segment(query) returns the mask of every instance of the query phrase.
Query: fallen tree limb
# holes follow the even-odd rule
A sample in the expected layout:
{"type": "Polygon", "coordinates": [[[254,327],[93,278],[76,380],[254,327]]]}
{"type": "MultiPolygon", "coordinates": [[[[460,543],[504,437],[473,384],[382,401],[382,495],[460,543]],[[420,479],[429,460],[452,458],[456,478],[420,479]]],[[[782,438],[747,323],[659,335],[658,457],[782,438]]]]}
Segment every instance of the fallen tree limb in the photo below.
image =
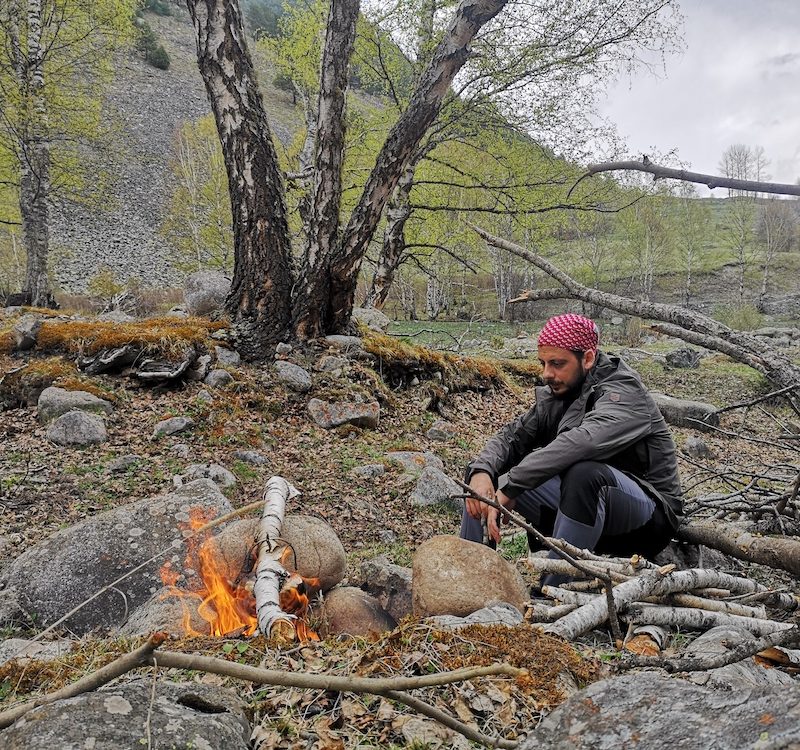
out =
{"type": "Polygon", "coordinates": [[[675,628],[682,628],[694,630],[706,630],[719,626],[734,626],[743,627],[758,636],[762,636],[792,627],[791,624],[769,620],[701,610],[639,603],[627,606],[626,619],[640,625],[649,624],[675,628]]]}
{"type": "MultiPolygon", "coordinates": [[[[703,346],[719,351],[759,371],[780,389],[800,385],[800,367],[789,358],[753,335],[733,330],[716,320],[697,312],[675,305],[635,300],[584,286],[539,254],[510,241],[493,235],[479,227],[469,224],[471,228],[489,244],[507,251],[526,260],[553,278],[565,288],[564,297],[577,299],[626,314],[672,324],[671,334],[688,341],[697,341],[697,335],[703,336],[703,346]]],[[[536,291],[523,294],[508,302],[513,303],[536,299],[536,291]]],[[[553,290],[548,290],[548,299],[552,298],[553,290]]]]}
{"type": "Polygon", "coordinates": [[[605,578],[610,576],[612,583],[619,583],[630,580],[631,576],[622,573],[610,567],[607,572],[587,566],[582,569],[577,569],[569,560],[559,560],[551,558],[543,558],[529,557],[527,563],[536,573],[550,573],[560,575],[565,575],[577,577],[582,576],[593,579],[601,577],[605,578]]]}
{"type": "Polygon", "coordinates": [[[165,633],[155,633],[141,646],[135,650],[125,654],[107,665],[69,685],[46,695],[10,708],[0,714],[0,729],[8,727],[24,714],[37,707],[72,697],[95,690],[122,675],[146,663],[155,649],[162,644],[167,637],[165,633]]]}
{"type": "Polygon", "coordinates": [[[656,165],[645,156],[642,161],[617,161],[588,165],[586,174],[582,175],[568,193],[567,198],[581,181],[593,175],[611,171],[636,171],[649,174],[658,179],[672,179],[699,184],[704,184],[711,189],[722,187],[741,191],[800,196],[800,185],[749,180],[712,175],[656,165]]]}
{"type": "Polygon", "coordinates": [[[789,537],[758,537],[730,524],[694,522],[680,527],[676,533],[678,540],[711,547],[738,559],[761,564],[787,571],[800,578],[800,541],[789,537]]]}

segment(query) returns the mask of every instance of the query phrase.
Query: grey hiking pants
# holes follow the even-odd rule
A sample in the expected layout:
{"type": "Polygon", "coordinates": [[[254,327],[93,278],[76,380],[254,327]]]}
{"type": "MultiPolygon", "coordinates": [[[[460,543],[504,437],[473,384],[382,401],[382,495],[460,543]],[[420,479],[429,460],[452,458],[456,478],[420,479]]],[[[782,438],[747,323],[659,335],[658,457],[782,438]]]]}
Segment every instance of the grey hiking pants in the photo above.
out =
{"type": "MultiPolygon", "coordinates": [[[[575,463],[561,475],[552,478],[533,490],[526,491],[517,496],[514,509],[543,534],[564,540],[580,548],[622,555],[628,555],[637,552],[646,556],[656,554],[669,540],[671,531],[659,503],[647,495],[639,485],[619,470],[602,463],[588,461],[575,463]]],[[[463,512],[460,534],[461,538],[480,543],[483,539],[482,523],[463,512]]],[[[546,575],[542,580],[543,585],[555,585],[569,579],[565,576],[546,575]]],[[[529,534],[529,543],[533,551],[542,547],[529,534]]],[[[550,557],[558,557],[557,553],[551,552],[550,557]]]]}

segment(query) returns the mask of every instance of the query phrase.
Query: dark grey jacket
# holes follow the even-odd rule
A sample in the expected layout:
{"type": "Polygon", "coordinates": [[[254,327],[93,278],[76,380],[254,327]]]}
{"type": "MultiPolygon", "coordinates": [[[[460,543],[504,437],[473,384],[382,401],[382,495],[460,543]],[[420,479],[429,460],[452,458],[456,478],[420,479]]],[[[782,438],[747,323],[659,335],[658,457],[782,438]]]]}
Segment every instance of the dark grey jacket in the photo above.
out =
{"type": "Polygon", "coordinates": [[[660,500],[669,521],[676,529],[682,512],[682,494],[678,473],[675,446],[662,415],[637,374],[620,359],[599,352],[596,365],[587,376],[579,396],[570,404],[553,396],[548,386],[536,388],[536,404],[492,438],[477,458],[468,465],[468,477],[479,471],[487,472],[499,488],[510,497],[538,486],[548,479],[561,473],[576,462],[590,460],[605,463],[624,472],[640,485],[652,498],[660,500]]]}

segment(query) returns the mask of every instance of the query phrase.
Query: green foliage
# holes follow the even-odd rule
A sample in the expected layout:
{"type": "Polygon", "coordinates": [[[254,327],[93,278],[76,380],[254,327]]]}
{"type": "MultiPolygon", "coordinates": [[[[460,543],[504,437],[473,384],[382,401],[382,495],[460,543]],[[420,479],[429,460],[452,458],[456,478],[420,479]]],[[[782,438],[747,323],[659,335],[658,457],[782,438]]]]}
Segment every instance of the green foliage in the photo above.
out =
{"type": "Polygon", "coordinates": [[[285,11],[281,0],[243,0],[242,7],[248,28],[255,39],[259,39],[265,36],[274,37],[279,33],[279,23],[285,11]]]}
{"type": "Polygon", "coordinates": [[[174,264],[177,268],[187,271],[207,269],[231,270],[233,262],[233,241],[230,202],[225,168],[213,118],[209,115],[195,123],[185,125],[178,136],[171,168],[176,179],[176,188],[172,196],[167,217],[161,230],[175,250],[174,264]]]}
{"type": "Polygon", "coordinates": [[[716,307],[714,311],[714,317],[718,320],[731,328],[744,331],[753,330],[759,327],[763,324],[763,318],[761,314],[753,304],[742,304],[740,305],[721,305],[716,307]]]}
{"type": "Polygon", "coordinates": [[[137,23],[138,35],[136,44],[137,48],[142,54],[147,62],[159,69],[166,70],[170,67],[170,57],[165,48],[159,43],[159,39],[157,35],[150,25],[145,21],[139,19],[137,23]]]}
{"type": "Polygon", "coordinates": [[[87,290],[89,294],[106,302],[125,289],[125,284],[118,281],[114,272],[109,266],[104,265],[87,281],[87,290]]]}

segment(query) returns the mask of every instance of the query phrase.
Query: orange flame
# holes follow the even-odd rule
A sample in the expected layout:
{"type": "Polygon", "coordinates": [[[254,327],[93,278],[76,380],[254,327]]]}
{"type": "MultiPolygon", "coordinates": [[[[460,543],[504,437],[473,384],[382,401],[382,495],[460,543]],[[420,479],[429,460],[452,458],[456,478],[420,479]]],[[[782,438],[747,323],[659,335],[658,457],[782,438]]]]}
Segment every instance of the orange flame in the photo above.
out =
{"type": "MultiPolygon", "coordinates": [[[[255,600],[251,588],[244,584],[230,581],[227,575],[226,566],[216,559],[213,541],[207,535],[203,537],[194,536],[189,539],[185,567],[197,569],[203,584],[198,591],[185,591],[176,587],[181,574],[172,568],[170,561],[161,567],[161,577],[170,594],[180,598],[184,608],[182,625],[187,635],[202,636],[207,634],[197,630],[192,623],[193,610],[208,623],[211,635],[218,636],[233,635],[253,635],[258,629],[255,600]],[[189,599],[193,605],[190,609],[189,599]]],[[[319,589],[319,579],[314,578],[306,579],[294,572],[281,589],[279,603],[284,611],[297,617],[294,623],[297,637],[300,642],[320,639],[305,621],[309,606],[309,594],[319,589]]],[[[210,520],[201,509],[195,508],[190,511],[189,527],[195,531],[203,526],[210,520]]],[[[281,558],[284,563],[290,551],[288,547],[281,558]]]]}

